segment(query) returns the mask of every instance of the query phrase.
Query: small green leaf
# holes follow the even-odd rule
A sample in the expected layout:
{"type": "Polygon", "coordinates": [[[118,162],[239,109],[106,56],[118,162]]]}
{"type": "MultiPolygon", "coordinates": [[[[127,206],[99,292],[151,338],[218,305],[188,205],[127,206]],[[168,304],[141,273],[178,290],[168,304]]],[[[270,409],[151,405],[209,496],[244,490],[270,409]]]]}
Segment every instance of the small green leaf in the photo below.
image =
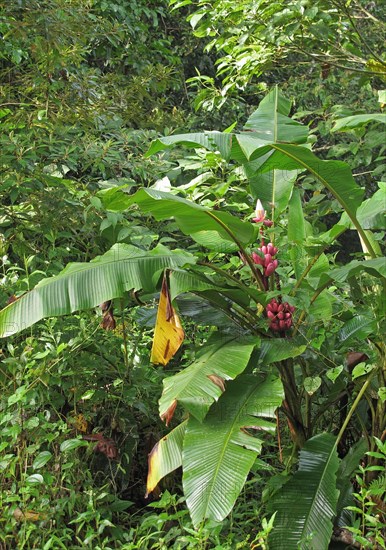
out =
{"type": "Polygon", "coordinates": [[[130,507],[134,504],[134,502],[126,500],[120,500],[118,499],[110,503],[108,507],[110,511],[115,512],[120,512],[125,510],[130,507]]]}
{"type": "Polygon", "coordinates": [[[342,365],[328,370],[326,373],[327,378],[329,378],[333,383],[336,380],[344,369],[344,368],[342,365]]]}
{"type": "Polygon", "coordinates": [[[91,399],[95,392],[96,391],[91,389],[89,390],[88,390],[82,395],[80,399],[83,401],[84,400],[86,400],[91,399]]]}
{"type": "Polygon", "coordinates": [[[34,470],[39,469],[45,465],[51,458],[52,457],[52,453],[48,451],[43,451],[38,454],[33,463],[33,468],[36,469],[34,470]]]}
{"type": "Polygon", "coordinates": [[[314,376],[316,377],[306,377],[304,380],[304,387],[306,391],[309,395],[313,395],[319,388],[321,384],[322,380],[319,376],[314,376]]]}
{"type": "Polygon", "coordinates": [[[376,320],[373,318],[366,317],[362,315],[358,315],[346,322],[339,332],[338,337],[341,342],[346,344],[354,338],[357,339],[362,340],[372,333],[376,330],[376,320]]]}
{"type": "Polygon", "coordinates": [[[84,447],[88,445],[89,444],[85,441],[80,439],[70,439],[63,442],[60,447],[61,452],[64,452],[69,451],[75,449],[79,447],[84,447]]]}
{"type": "Polygon", "coordinates": [[[44,482],[43,476],[40,474],[33,474],[29,476],[28,476],[26,480],[26,483],[33,484],[40,484],[44,482]]]}
{"type": "Polygon", "coordinates": [[[267,365],[290,358],[293,358],[303,353],[307,346],[305,345],[301,345],[297,342],[292,340],[279,339],[275,338],[276,339],[263,340],[261,344],[259,360],[263,365],[267,365]]]}
{"type": "Polygon", "coordinates": [[[378,389],[378,395],[382,402],[385,402],[386,400],[386,387],[384,386],[383,386],[378,389]]]}
{"type": "Polygon", "coordinates": [[[364,363],[366,362],[361,362],[353,369],[352,374],[352,378],[353,380],[361,376],[369,374],[375,367],[375,365],[371,365],[364,363]]]}

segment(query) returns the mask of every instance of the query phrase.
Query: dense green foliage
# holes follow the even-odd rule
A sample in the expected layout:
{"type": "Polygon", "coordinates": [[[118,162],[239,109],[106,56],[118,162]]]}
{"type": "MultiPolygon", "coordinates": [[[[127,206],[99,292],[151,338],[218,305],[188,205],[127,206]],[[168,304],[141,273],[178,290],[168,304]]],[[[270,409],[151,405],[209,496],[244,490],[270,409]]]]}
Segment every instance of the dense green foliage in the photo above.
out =
{"type": "Polygon", "coordinates": [[[197,548],[328,549],[330,539],[356,542],[363,548],[385,548],[385,460],[386,386],[384,216],[386,200],[385,165],[385,56],[382,50],[383,16],[380,6],[361,2],[234,2],[113,0],[8,0],[0,12],[0,139],[1,145],[0,224],[0,550],[78,548],[168,549],[197,548]],[[149,361],[163,274],[185,330],[184,344],[165,369],[149,361]]]}

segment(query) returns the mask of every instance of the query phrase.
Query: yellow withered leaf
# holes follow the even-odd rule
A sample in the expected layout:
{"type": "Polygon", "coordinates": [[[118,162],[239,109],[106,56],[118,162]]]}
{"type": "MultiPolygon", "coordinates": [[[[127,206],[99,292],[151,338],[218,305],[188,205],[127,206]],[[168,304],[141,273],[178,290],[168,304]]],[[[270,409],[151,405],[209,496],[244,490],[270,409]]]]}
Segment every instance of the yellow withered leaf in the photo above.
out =
{"type": "Polygon", "coordinates": [[[179,349],[184,339],[184,332],[181,325],[180,320],[172,305],[166,275],[164,275],[161,291],[158,309],[153,342],[150,359],[152,363],[157,364],[167,365],[171,359],[179,349]]]}
{"type": "Polygon", "coordinates": [[[14,510],[13,515],[17,522],[26,521],[30,521],[34,522],[44,519],[46,518],[40,513],[32,511],[26,511],[24,512],[18,507],[14,510]]]}
{"type": "Polygon", "coordinates": [[[182,465],[182,449],[187,420],[185,420],[160,440],[156,444],[148,456],[148,471],[146,497],[154,491],[160,481],[167,475],[178,468],[182,465]]]}

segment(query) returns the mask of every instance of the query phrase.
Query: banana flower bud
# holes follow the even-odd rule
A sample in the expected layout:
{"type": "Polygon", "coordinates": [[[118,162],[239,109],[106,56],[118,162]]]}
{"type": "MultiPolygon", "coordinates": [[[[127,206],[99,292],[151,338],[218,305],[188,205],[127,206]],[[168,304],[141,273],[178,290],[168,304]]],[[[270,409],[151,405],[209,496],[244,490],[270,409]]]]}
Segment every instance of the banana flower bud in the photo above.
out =
{"type": "Polygon", "coordinates": [[[256,223],[262,223],[265,218],[266,213],[260,199],[258,199],[256,205],[255,212],[255,216],[252,220],[256,223]]]}

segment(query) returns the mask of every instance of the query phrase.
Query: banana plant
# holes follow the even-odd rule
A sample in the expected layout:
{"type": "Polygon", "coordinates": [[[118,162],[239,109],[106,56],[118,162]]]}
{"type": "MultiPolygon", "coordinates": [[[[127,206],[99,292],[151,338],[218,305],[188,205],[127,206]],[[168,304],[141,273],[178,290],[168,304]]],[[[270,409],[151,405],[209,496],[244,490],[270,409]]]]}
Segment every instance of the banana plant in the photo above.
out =
{"type": "MultiPolygon", "coordinates": [[[[337,322],[338,306],[358,278],[370,277],[376,295],[386,276],[385,260],[379,254],[379,247],[370,230],[376,228],[370,223],[364,228],[360,220],[364,217],[362,202],[363,194],[345,163],[320,159],[309,149],[307,128],[290,118],[290,102],[275,88],[262,102],[240,133],[205,132],[164,137],[153,142],[148,154],[155,154],[178,145],[216,151],[233,166],[237,165],[248,180],[251,197],[258,199],[255,213],[242,219],[239,213],[190,201],[179,194],[178,187],[166,192],[154,188],[140,189],[130,196],[124,188],[113,188],[99,192],[99,197],[107,210],[123,213],[135,209],[160,221],[172,219],[183,235],[191,237],[190,252],[158,246],[149,251],[120,243],[92,262],[70,264],[57,276],[43,281],[0,312],[0,337],[9,336],[47,317],[67,314],[125,296],[131,291],[154,296],[163,281],[170,305],[165,321],[169,320],[173,302],[184,312],[182,297],[198,300],[207,311],[220,311],[224,331],[217,330],[201,348],[190,365],[165,379],[158,414],[170,425],[177,407],[182,408],[187,418],[161,439],[149,456],[148,494],[164,476],[182,465],[184,495],[195,526],[207,519],[221,521],[231,510],[266,437],[274,433],[279,413],[285,418],[294,444],[310,462],[310,477],[316,484],[310,489],[311,501],[304,502],[296,515],[298,532],[293,535],[297,542],[310,534],[308,519],[317,517],[319,506],[328,506],[328,514],[320,514],[322,549],[326,544],[337,505],[335,448],[347,425],[334,442],[334,452],[325,451],[323,445],[331,446],[324,436],[312,445],[316,419],[327,412],[312,399],[322,383],[327,385],[343,371],[331,373],[336,364],[326,356],[334,337],[339,353],[344,353],[361,338],[366,337],[372,350],[379,349],[379,312],[382,308],[382,301],[358,318],[343,315],[337,322]],[[343,213],[340,221],[328,230],[314,233],[305,219],[301,189],[297,182],[305,173],[310,174],[339,204],[343,213]],[[333,267],[325,251],[346,231],[357,230],[366,256],[339,267],[333,267]],[[333,485],[322,500],[317,476],[324,463],[325,469],[319,483],[333,485]]],[[[384,372],[377,367],[370,373],[374,383],[378,378],[378,388],[370,387],[370,377],[358,392],[360,399],[384,386],[384,372]]],[[[381,196],[374,196],[367,208],[379,225],[381,196]]],[[[379,398],[374,425],[378,425],[385,408],[379,398]]]]}

